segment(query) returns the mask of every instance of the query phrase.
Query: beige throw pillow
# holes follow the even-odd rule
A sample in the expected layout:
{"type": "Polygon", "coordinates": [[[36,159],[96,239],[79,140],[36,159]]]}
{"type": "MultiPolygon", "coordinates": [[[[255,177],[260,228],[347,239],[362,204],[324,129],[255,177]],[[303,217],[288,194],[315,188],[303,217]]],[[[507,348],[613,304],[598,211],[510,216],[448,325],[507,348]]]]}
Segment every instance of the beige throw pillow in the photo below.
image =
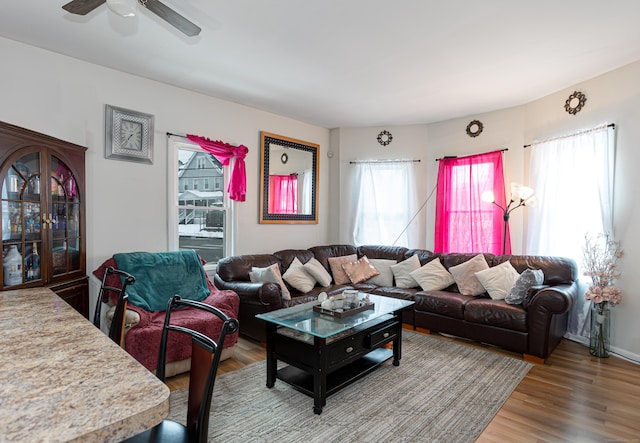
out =
{"type": "Polygon", "coordinates": [[[364,281],[374,276],[379,275],[379,273],[369,262],[366,256],[364,256],[354,262],[346,263],[342,264],[342,268],[350,279],[351,283],[356,284],[364,281]]]}
{"type": "Polygon", "coordinates": [[[284,300],[291,300],[291,295],[283,280],[277,263],[265,268],[261,268],[253,267],[249,275],[252,282],[267,282],[279,284],[281,289],[281,295],[284,300]]]}
{"type": "Polygon", "coordinates": [[[397,264],[397,260],[383,259],[369,259],[369,263],[377,270],[379,274],[367,280],[366,282],[372,284],[382,287],[393,287],[394,282],[393,278],[394,278],[391,266],[397,264]]]}
{"type": "Polygon", "coordinates": [[[316,281],[314,277],[307,272],[303,265],[296,256],[287,270],[283,275],[283,279],[293,287],[303,293],[309,292],[316,286],[316,281]]]}
{"type": "Polygon", "coordinates": [[[303,265],[304,269],[317,281],[319,285],[323,287],[327,287],[331,285],[332,278],[328,271],[324,267],[316,258],[313,258],[303,265]]]}
{"type": "Polygon", "coordinates": [[[493,300],[501,300],[505,299],[510,290],[515,284],[519,277],[518,273],[508,261],[506,261],[498,265],[476,273],[475,275],[493,300]]]}
{"type": "Polygon", "coordinates": [[[478,254],[470,260],[455,266],[449,268],[449,271],[453,276],[458,287],[460,293],[464,295],[469,295],[476,296],[485,293],[485,289],[474,273],[489,269],[483,254],[478,254]]]}
{"type": "Polygon", "coordinates": [[[327,258],[333,275],[333,279],[336,284],[349,284],[350,280],[348,276],[342,267],[343,264],[353,262],[357,260],[358,258],[356,254],[346,256],[333,257],[327,258]]]}
{"type": "Polygon", "coordinates": [[[424,291],[433,291],[445,289],[455,283],[455,279],[444,267],[438,258],[435,258],[417,270],[410,273],[411,277],[413,277],[424,291]]]}
{"type": "Polygon", "coordinates": [[[414,271],[420,268],[420,262],[418,256],[414,254],[409,258],[396,264],[391,266],[392,271],[395,279],[395,286],[399,288],[413,288],[418,286],[418,282],[409,274],[414,271]]]}

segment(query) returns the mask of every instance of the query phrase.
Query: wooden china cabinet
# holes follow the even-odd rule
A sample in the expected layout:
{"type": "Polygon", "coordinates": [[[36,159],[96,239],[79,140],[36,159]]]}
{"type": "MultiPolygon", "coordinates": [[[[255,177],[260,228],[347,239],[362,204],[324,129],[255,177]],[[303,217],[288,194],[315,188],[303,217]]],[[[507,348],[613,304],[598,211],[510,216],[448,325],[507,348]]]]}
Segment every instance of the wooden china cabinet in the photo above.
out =
{"type": "Polygon", "coordinates": [[[44,286],[51,289],[88,319],[89,309],[88,279],[86,273],[85,192],[85,152],[87,148],[0,121],[0,142],[1,226],[2,234],[3,270],[0,276],[0,291],[44,286]]]}

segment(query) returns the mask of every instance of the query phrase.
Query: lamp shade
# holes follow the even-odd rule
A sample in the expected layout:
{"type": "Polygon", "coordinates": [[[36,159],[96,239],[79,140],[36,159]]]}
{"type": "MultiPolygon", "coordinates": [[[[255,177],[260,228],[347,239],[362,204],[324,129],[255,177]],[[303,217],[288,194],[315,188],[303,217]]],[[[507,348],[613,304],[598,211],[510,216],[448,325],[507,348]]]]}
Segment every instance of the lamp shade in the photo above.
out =
{"type": "Polygon", "coordinates": [[[495,202],[495,197],[493,191],[489,190],[485,191],[481,194],[481,200],[488,203],[492,203],[495,202]]]}
{"type": "Polygon", "coordinates": [[[135,16],[138,0],[106,0],[107,5],[112,11],[118,15],[125,17],[131,17],[135,16]]]}

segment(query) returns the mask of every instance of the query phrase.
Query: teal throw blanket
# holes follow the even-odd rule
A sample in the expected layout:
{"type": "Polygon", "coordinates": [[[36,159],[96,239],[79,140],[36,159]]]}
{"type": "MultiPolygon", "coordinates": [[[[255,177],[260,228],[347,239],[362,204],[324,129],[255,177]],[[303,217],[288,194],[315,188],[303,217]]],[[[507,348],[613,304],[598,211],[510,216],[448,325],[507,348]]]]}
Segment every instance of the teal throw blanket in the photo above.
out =
{"type": "Polygon", "coordinates": [[[127,287],[128,301],[132,304],[149,311],[157,311],[166,310],[168,300],[174,295],[179,295],[183,298],[200,301],[206,298],[210,293],[203,268],[199,257],[194,250],[180,250],[182,251],[152,253],[148,252],[119,253],[112,255],[119,269],[129,273],[135,277],[135,284],[127,287]]]}

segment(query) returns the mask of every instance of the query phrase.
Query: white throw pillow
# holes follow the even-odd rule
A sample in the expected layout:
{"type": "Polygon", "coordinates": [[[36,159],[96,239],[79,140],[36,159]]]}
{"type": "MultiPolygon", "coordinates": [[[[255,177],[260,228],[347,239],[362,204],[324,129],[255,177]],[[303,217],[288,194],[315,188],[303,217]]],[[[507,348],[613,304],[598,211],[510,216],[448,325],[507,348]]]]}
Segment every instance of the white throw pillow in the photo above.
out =
{"type": "Polygon", "coordinates": [[[476,296],[485,293],[485,289],[481,283],[475,275],[476,272],[479,272],[489,268],[483,254],[479,254],[467,261],[458,265],[450,267],[449,271],[453,276],[458,287],[460,293],[464,295],[469,295],[476,296]]]}
{"type": "Polygon", "coordinates": [[[411,277],[413,277],[424,291],[433,291],[445,289],[455,283],[455,280],[442,264],[438,258],[432,260],[417,270],[410,273],[411,277]]]}
{"type": "Polygon", "coordinates": [[[391,266],[392,271],[395,279],[395,286],[399,288],[414,288],[418,286],[418,282],[409,274],[414,271],[420,268],[420,262],[418,256],[414,254],[409,258],[396,264],[391,266]]]}
{"type": "Polygon", "coordinates": [[[283,275],[283,279],[293,287],[303,293],[308,293],[316,286],[316,279],[306,271],[299,259],[296,256],[287,270],[283,275]]]}
{"type": "Polygon", "coordinates": [[[252,267],[252,270],[249,275],[252,282],[267,282],[279,284],[281,289],[281,295],[284,300],[291,300],[291,295],[283,280],[277,262],[269,267],[263,268],[252,267]]]}
{"type": "Polygon", "coordinates": [[[365,282],[382,287],[393,287],[393,273],[390,266],[397,264],[397,260],[383,259],[369,259],[370,264],[379,272],[379,275],[372,277],[365,282]]]}
{"type": "Polygon", "coordinates": [[[303,265],[304,269],[317,281],[319,285],[323,287],[327,287],[331,285],[332,278],[331,275],[324,267],[316,258],[313,258],[303,265]]]}
{"type": "Polygon", "coordinates": [[[519,277],[518,273],[508,261],[507,261],[483,271],[475,273],[475,275],[493,300],[501,300],[505,299],[510,290],[515,284],[519,277]]]}

